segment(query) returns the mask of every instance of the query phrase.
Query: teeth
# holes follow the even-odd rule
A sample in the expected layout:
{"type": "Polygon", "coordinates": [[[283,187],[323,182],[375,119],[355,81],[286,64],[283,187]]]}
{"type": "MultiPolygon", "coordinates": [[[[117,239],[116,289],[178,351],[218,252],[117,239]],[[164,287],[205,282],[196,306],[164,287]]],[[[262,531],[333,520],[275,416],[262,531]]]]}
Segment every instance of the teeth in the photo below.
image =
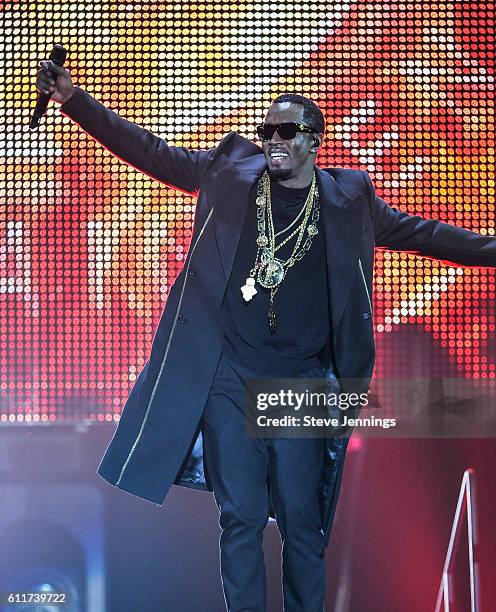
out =
{"type": "Polygon", "coordinates": [[[285,157],[289,156],[285,153],[271,153],[271,157],[274,158],[278,158],[285,157]]]}

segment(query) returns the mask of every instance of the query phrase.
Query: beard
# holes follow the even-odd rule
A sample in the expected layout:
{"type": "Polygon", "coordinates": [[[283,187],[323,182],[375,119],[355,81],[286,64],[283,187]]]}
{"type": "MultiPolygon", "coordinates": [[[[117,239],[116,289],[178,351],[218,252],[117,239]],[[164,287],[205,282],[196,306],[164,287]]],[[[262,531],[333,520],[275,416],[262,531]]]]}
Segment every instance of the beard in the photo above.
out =
{"type": "Polygon", "coordinates": [[[270,169],[270,166],[268,169],[270,177],[274,180],[277,181],[285,180],[286,179],[291,178],[292,174],[292,170],[289,168],[280,168],[270,169]]]}

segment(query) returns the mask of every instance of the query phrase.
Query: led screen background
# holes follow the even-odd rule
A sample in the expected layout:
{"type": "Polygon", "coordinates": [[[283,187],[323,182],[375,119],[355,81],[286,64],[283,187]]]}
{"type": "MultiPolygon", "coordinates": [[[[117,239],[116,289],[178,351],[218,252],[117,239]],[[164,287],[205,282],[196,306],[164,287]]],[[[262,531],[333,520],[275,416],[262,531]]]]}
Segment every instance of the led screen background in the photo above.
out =
{"type": "MultiPolygon", "coordinates": [[[[494,177],[494,2],[242,2],[204,3],[102,2],[87,0],[83,3],[0,1],[2,20],[1,52],[5,67],[0,79],[4,126],[0,144],[0,360],[0,423],[93,419],[100,421],[116,421],[132,385],[147,359],[154,333],[170,287],[184,262],[194,218],[195,199],[163,186],[114,157],[61,113],[53,102],[39,129],[31,132],[27,124],[36,100],[34,84],[39,60],[47,57],[55,41],[68,49],[67,65],[74,82],[114,111],[176,145],[211,148],[231,129],[251,138],[274,96],[289,91],[312,97],[323,109],[328,129],[318,164],[367,169],[381,198],[402,210],[490,235],[495,234],[494,177]]],[[[429,335],[460,377],[496,378],[495,277],[493,269],[460,268],[406,254],[376,251],[374,319],[377,340],[411,325],[429,335]]],[[[384,375],[384,359],[378,359],[375,375],[384,375]]]]}

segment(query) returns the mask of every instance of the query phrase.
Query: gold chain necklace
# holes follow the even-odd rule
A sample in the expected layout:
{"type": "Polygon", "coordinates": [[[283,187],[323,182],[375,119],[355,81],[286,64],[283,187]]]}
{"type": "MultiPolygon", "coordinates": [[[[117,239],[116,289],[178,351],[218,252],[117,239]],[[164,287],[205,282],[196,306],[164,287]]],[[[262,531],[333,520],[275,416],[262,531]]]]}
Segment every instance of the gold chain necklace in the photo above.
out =
{"type": "Polygon", "coordinates": [[[287,270],[303,257],[310,247],[314,236],[318,233],[317,225],[319,217],[319,199],[315,171],[304,207],[304,216],[302,221],[290,235],[277,246],[275,241],[276,235],[273,220],[270,190],[270,177],[266,170],[258,182],[257,195],[257,220],[258,234],[257,243],[258,247],[254,266],[250,271],[245,283],[241,288],[242,295],[245,301],[250,301],[257,292],[255,285],[256,281],[264,288],[270,289],[270,295],[268,316],[270,333],[275,333],[277,326],[277,318],[274,308],[274,297],[286,275],[287,270]],[[274,254],[296,234],[297,238],[291,254],[287,260],[277,259],[274,254]],[[268,224],[268,237],[266,229],[268,224]],[[306,233],[306,239],[302,241],[306,233]]]}
{"type": "MultiPolygon", "coordinates": [[[[293,227],[301,217],[304,212],[306,201],[302,206],[302,207],[296,218],[285,228],[276,233],[275,236],[276,237],[288,231],[293,227]]],[[[292,236],[296,232],[293,232],[292,236]]],[[[277,247],[276,250],[279,248],[281,247],[277,247]]]]}

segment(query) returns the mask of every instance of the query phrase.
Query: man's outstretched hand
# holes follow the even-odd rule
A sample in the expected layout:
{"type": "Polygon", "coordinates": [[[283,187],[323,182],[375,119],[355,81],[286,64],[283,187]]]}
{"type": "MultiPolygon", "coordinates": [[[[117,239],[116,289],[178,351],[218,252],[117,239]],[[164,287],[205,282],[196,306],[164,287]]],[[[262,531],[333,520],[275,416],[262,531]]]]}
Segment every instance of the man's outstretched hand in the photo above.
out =
{"type": "Polygon", "coordinates": [[[51,94],[51,99],[58,103],[63,104],[71,98],[75,90],[70,75],[69,70],[59,66],[50,60],[40,61],[40,69],[37,74],[36,87],[40,93],[51,94]]]}

